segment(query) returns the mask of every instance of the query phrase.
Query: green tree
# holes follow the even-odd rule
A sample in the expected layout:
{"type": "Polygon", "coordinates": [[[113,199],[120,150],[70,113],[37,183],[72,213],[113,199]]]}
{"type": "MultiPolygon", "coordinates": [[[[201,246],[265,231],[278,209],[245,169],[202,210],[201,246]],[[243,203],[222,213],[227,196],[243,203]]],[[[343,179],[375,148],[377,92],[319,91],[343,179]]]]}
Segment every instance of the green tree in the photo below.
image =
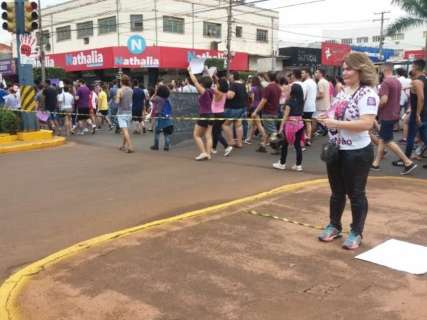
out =
{"type": "MultiPolygon", "coordinates": [[[[407,15],[399,18],[387,28],[386,34],[389,36],[399,33],[413,27],[421,26],[425,26],[427,22],[427,0],[392,0],[391,3],[398,6],[407,13],[407,15]]],[[[425,57],[427,57],[427,34],[425,34],[425,57]]]]}

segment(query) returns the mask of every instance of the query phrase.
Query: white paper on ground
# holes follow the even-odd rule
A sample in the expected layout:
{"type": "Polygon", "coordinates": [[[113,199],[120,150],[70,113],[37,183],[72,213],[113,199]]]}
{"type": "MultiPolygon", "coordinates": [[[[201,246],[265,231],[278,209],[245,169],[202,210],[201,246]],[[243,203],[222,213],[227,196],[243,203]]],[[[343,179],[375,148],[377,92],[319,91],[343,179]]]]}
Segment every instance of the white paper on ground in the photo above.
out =
{"type": "Polygon", "coordinates": [[[205,66],[204,64],[206,59],[204,58],[199,58],[195,57],[191,59],[190,63],[190,67],[193,74],[199,74],[203,72],[205,68],[205,66]]]}
{"type": "Polygon", "coordinates": [[[368,251],[355,257],[358,259],[374,263],[393,269],[417,275],[427,274],[427,247],[406,242],[392,239],[383,243],[368,251]]]}

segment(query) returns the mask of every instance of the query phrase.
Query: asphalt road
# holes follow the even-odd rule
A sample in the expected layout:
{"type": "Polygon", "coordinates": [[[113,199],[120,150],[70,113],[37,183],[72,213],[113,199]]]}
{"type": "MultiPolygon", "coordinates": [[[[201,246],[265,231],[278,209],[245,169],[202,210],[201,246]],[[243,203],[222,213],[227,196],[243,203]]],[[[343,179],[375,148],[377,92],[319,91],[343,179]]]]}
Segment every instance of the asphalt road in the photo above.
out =
{"type": "MultiPolygon", "coordinates": [[[[324,166],[319,157],[320,142],[304,154],[304,173],[278,172],[271,168],[271,164],[277,160],[277,156],[255,153],[255,144],[236,151],[229,159],[218,154],[212,161],[200,163],[193,161],[196,151],[192,142],[185,142],[168,152],[148,150],[152,140],[152,135],[134,137],[137,153],[125,154],[117,150],[121,137],[107,132],[93,136],[75,137],[66,146],[48,150],[2,155],[0,159],[1,184],[0,189],[0,281],[22,266],[78,242],[102,234],[191,210],[264,191],[284,184],[326,176],[324,166]]],[[[389,165],[390,156],[379,174],[399,175],[399,170],[389,165]]],[[[427,170],[418,169],[414,176],[427,179],[427,170]]],[[[294,156],[292,151],[289,156],[293,162],[294,156]]]]}

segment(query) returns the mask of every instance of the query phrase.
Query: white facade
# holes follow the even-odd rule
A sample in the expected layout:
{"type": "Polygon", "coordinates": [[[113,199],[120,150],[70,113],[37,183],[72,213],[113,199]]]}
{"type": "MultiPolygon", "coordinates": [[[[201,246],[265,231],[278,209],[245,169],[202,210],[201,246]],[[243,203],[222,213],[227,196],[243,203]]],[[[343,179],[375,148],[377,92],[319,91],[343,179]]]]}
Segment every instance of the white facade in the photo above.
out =
{"type": "MultiPolygon", "coordinates": [[[[50,32],[46,54],[62,53],[79,50],[118,46],[126,46],[129,36],[137,33],[145,37],[148,46],[157,46],[204,49],[211,49],[212,42],[218,42],[218,51],[224,51],[226,47],[227,31],[227,1],[215,0],[144,0],[140,1],[122,0],[79,0],[75,1],[67,1],[61,4],[45,8],[42,13],[43,19],[42,24],[43,30],[50,32]],[[163,24],[166,17],[177,18],[181,29],[176,32],[167,32],[167,26],[163,24]],[[92,21],[93,31],[91,35],[78,37],[79,23],[92,21]],[[99,25],[103,18],[117,19],[117,26],[112,27],[110,32],[99,34],[106,30],[99,25]],[[131,31],[131,15],[142,15],[142,26],[142,31],[131,31]],[[208,26],[214,26],[214,33],[207,30],[208,26]]],[[[273,50],[277,48],[278,38],[279,12],[247,5],[233,6],[233,19],[231,51],[245,52],[251,55],[267,57],[272,55],[273,50]]]]}
{"type": "MultiPolygon", "coordinates": [[[[323,36],[325,39],[329,39],[338,43],[343,43],[355,46],[375,47],[379,47],[380,41],[380,27],[376,27],[352,29],[332,30],[323,30],[323,36]]],[[[398,56],[402,56],[404,51],[409,50],[416,50],[423,49],[426,42],[427,30],[427,26],[421,27],[413,28],[392,37],[385,37],[384,44],[384,48],[388,48],[397,50],[398,56]]]]}

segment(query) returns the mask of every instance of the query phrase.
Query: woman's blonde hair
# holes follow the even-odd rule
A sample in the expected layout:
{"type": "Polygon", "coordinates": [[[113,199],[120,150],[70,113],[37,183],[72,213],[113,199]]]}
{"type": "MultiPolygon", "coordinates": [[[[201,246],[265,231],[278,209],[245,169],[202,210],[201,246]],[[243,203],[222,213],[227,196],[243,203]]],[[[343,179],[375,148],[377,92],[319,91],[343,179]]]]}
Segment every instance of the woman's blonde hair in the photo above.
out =
{"type": "Polygon", "coordinates": [[[373,87],[377,85],[379,81],[377,72],[375,67],[372,62],[366,54],[361,52],[352,52],[345,57],[344,61],[350,69],[354,70],[359,72],[360,78],[360,84],[368,86],[373,87]]]}

